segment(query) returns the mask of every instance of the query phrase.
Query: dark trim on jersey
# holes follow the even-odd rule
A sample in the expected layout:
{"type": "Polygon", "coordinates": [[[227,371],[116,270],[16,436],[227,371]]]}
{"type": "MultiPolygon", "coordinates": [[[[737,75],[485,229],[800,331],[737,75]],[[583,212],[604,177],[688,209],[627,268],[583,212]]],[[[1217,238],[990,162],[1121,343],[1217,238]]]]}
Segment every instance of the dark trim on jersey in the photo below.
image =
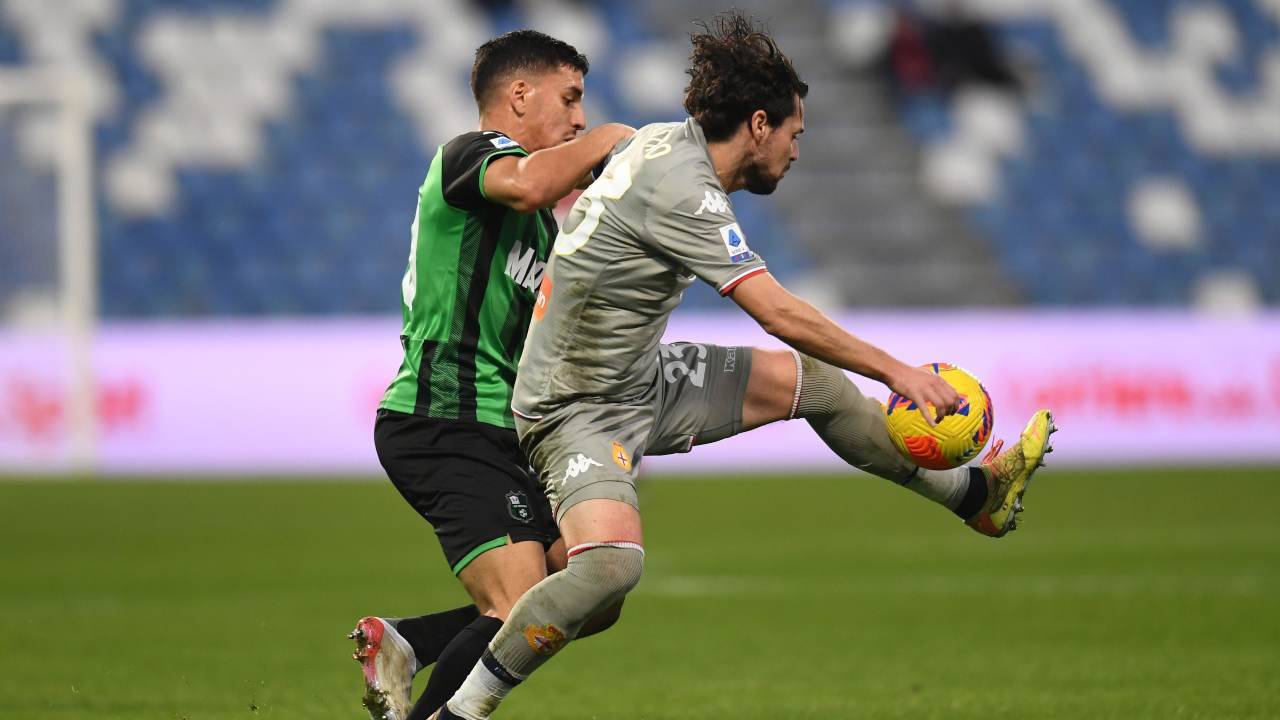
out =
{"type": "MultiPolygon", "coordinates": [[[[521,216],[505,206],[494,203],[484,211],[492,216],[483,217],[484,233],[480,241],[465,308],[463,327],[458,343],[457,379],[458,383],[458,419],[477,420],[476,355],[479,343],[481,311],[487,298],[488,283],[493,274],[489,272],[502,236],[504,222],[518,221],[521,216]],[[475,278],[476,272],[483,269],[483,278],[475,278]]],[[[509,357],[517,357],[522,347],[532,312],[516,313],[513,309],[521,305],[518,289],[512,298],[513,310],[508,317],[523,314],[520,325],[521,331],[512,338],[499,337],[509,357]]],[[[537,230],[530,225],[539,222],[547,232],[548,242],[556,236],[556,223],[550,210],[544,209],[529,216],[522,231],[516,238],[519,243],[531,235],[536,238],[537,230]]]]}
{"type": "MultiPolygon", "coordinates": [[[[414,410],[414,414],[429,415],[432,392],[431,387],[433,359],[438,342],[433,340],[423,340],[422,344],[420,361],[417,371],[417,382],[418,388],[414,410]]],[[[407,345],[410,339],[408,336],[402,335],[401,340],[407,351],[407,345]]]]}
{"type": "MultiPolygon", "coordinates": [[[[535,287],[530,304],[526,306],[518,291],[513,297],[513,306],[498,336],[498,341],[507,357],[520,357],[532,318],[532,303],[536,301],[538,291],[535,287]],[[522,312],[515,312],[518,308],[522,312]]],[[[558,232],[558,227],[552,209],[539,210],[531,222],[540,223],[546,232],[547,242],[553,245],[558,232]]],[[[514,389],[515,377],[513,373],[510,378],[503,377],[510,391],[507,401],[508,406],[514,389]]],[[[526,228],[524,236],[532,235],[536,238],[537,230],[526,228]]]]}
{"type": "Polygon", "coordinates": [[[450,386],[435,408],[434,416],[457,419],[475,420],[474,401],[470,415],[465,417],[461,410],[464,394],[462,365],[466,356],[472,365],[470,376],[471,382],[469,390],[473,398],[476,392],[474,385],[474,356],[477,337],[471,336],[472,348],[464,347],[468,324],[475,324],[475,319],[469,317],[470,296],[477,270],[481,270],[485,278],[482,282],[487,286],[488,268],[478,264],[478,259],[483,255],[492,256],[492,250],[485,252],[486,238],[490,233],[486,232],[486,226],[492,224],[480,214],[493,212],[492,208],[473,210],[468,214],[460,240],[460,246],[454,291],[453,311],[450,321],[448,337],[443,349],[445,355],[442,359],[445,375],[440,378],[439,383],[446,383],[450,386]]]}
{"type": "MultiPolygon", "coordinates": [[[[513,311],[508,314],[499,335],[498,339],[508,357],[519,357],[523,343],[528,331],[528,326],[532,315],[531,311],[526,313],[516,312],[513,306],[513,311]]],[[[515,378],[513,374],[511,378],[504,378],[510,387],[514,387],[515,378]]],[[[519,299],[515,297],[513,305],[519,307],[519,299]]]]}
{"type": "Polygon", "coordinates": [[[443,154],[441,170],[442,184],[442,197],[447,205],[470,212],[482,212],[488,205],[497,205],[507,210],[507,207],[488,199],[484,192],[484,176],[490,163],[494,160],[507,156],[527,156],[528,152],[515,143],[500,148],[492,144],[494,140],[500,138],[510,141],[505,135],[492,131],[465,133],[441,146],[443,154]],[[476,156],[473,144],[480,141],[487,144],[493,149],[485,148],[482,156],[476,156]]]}
{"type": "Polygon", "coordinates": [[[525,157],[528,155],[522,148],[517,147],[518,152],[514,152],[510,151],[491,154],[482,161],[479,171],[477,181],[477,189],[482,199],[487,202],[498,204],[498,202],[489,198],[484,187],[484,177],[491,162],[497,159],[510,156],[525,157]]]}
{"type": "Polygon", "coordinates": [[[458,345],[457,379],[458,383],[458,419],[476,420],[477,399],[476,378],[476,355],[480,332],[480,313],[486,297],[494,255],[501,238],[502,227],[509,209],[505,206],[496,205],[483,211],[485,216],[482,221],[483,232],[470,278],[470,285],[466,299],[464,319],[458,345]],[[478,270],[480,277],[476,277],[478,270]]]}

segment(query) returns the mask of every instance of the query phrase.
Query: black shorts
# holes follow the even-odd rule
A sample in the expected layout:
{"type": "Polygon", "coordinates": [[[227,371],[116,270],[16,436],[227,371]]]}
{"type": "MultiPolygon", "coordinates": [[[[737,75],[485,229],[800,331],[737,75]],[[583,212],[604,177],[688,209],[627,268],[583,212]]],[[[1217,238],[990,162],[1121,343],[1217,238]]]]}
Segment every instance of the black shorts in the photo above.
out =
{"type": "Polygon", "coordinates": [[[475,422],[441,420],[379,409],[375,426],[375,444],[379,459],[395,487],[412,507],[432,525],[455,576],[481,553],[509,542],[537,541],[547,548],[560,537],[548,502],[518,443],[515,431],[475,422]]]}

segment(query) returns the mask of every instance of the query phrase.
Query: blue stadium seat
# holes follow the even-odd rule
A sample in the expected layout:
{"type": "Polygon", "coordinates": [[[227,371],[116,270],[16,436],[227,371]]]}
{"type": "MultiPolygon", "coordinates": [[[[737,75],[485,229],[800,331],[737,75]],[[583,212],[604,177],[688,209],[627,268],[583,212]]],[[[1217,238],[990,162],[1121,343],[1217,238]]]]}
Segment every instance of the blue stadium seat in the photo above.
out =
{"type": "MultiPolygon", "coordinates": [[[[404,26],[327,27],[318,38],[317,62],[291,79],[289,112],[263,123],[261,154],[244,168],[177,167],[175,202],[157,216],[115,214],[105,191],[100,192],[101,306],[106,316],[241,315],[288,313],[396,312],[416,194],[440,137],[424,147],[413,121],[393,98],[390,68],[420,43],[415,30],[404,26]]],[[[97,155],[104,162],[135,141],[139,119],[163,101],[167,88],[139,51],[139,39],[151,21],[160,17],[268,14],[280,9],[284,0],[138,0],[122,4],[117,22],[92,37],[93,52],[108,66],[118,87],[120,109],[96,127],[97,155]]],[[[621,100],[611,56],[622,56],[634,45],[655,40],[638,10],[624,0],[604,0],[597,8],[609,33],[609,55],[593,59],[591,82],[593,101],[606,117],[634,124],[680,117],[640,118],[628,115],[621,100]]],[[[773,229],[779,222],[766,205],[748,196],[734,201],[777,272],[806,265],[773,229]]],[[[22,37],[0,17],[0,65],[24,62],[22,37]]],[[[489,17],[492,34],[521,27],[528,21],[518,8],[489,17]]],[[[0,287],[12,287],[10,264],[0,255],[0,287]]],[[[468,78],[462,72],[454,80],[464,89],[468,78]]]]}
{"type": "MultiPolygon", "coordinates": [[[[1023,150],[1002,161],[1002,191],[997,198],[969,210],[970,221],[991,238],[1007,269],[1018,274],[1039,271],[1037,282],[1027,288],[1036,302],[1051,304],[1118,305],[1181,305],[1190,302],[1196,282],[1207,272],[1228,268],[1252,275],[1266,303],[1277,303],[1280,258],[1280,204],[1268,198],[1280,184],[1280,155],[1273,153],[1204,154],[1189,142],[1181,120],[1170,108],[1136,110],[1114,107],[1103,100],[1085,67],[1065,50],[1057,28],[1047,21],[1019,19],[996,27],[1003,43],[1032,53],[1041,82],[1023,117],[1027,141],[1023,150]],[[1128,209],[1129,196],[1139,181],[1170,177],[1180,180],[1194,199],[1199,213],[1202,238],[1194,248],[1161,250],[1148,247],[1134,233],[1128,209]]],[[[1280,25],[1250,0],[1227,0],[1218,3],[1233,20],[1243,47],[1236,61],[1218,66],[1219,85],[1228,92],[1248,97],[1259,91],[1261,60],[1280,46],[1280,25]]],[[[1147,50],[1169,47],[1171,14],[1186,5],[1175,0],[1109,0],[1138,44],[1147,50]]],[[[947,117],[955,111],[941,95],[904,97],[900,110],[907,128],[925,144],[947,135],[947,117]]]]}
{"type": "MultiPolygon", "coordinates": [[[[329,27],[320,36],[316,63],[291,78],[289,112],[263,124],[261,154],[243,168],[178,167],[175,203],[156,216],[117,215],[100,180],[101,304],[105,315],[130,317],[205,314],[395,312],[415,196],[434,150],[393,96],[389,70],[416,48],[420,38],[408,27],[329,27]]],[[[1000,41],[1032,56],[1041,82],[1023,117],[1026,141],[1020,151],[1002,159],[998,196],[968,211],[969,222],[988,238],[1009,273],[1039,273],[1045,281],[1027,288],[1033,302],[1055,305],[1181,304],[1190,301],[1198,278],[1208,271],[1234,268],[1252,275],[1266,302],[1280,304],[1280,205],[1272,197],[1280,182],[1280,156],[1274,153],[1206,154],[1189,142],[1181,120],[1170,108],[1118,109],[1102,98],[1088,70],[1065,46],[1058,28],[1045,20],[1023,18],[997,24],[1000,41]],[[1197,202],[1203,237],[1197,248],[1183,251],[1152,250],[1136,237],[1127,206],[1135,185],[1155,177],[1178,178],[1197,202]]],[[[96,127],[99,167],[135,140],[139,119],[163,100],[168,89],[138,51],[139,36],[159,16],[275,12],[285,0],[139,0],[121,4],[118,21],[92,36],[93,53],[108,65],[119,91],[120,109],[96,127]]],[[[592,5],[607,29],[609,54],[594,59],[590,82],[593,101],[605,117],[635,124],[678,117],[636,117],[619,91],[617,58],[655,38],[638,7],[627,0],[600,0],[592,5]]],[[[1215,68],[1220,87],[1239,98],[1260,90],[1262,61],[1280,47],[1280,25],[1253,0],[1213,0],[1232,20],[1241,45],[1238,57],[1215,68]]],[[[814,262],[786,240],[785,225],[766,202],[742,193],[734,203],[755,247],[782,277],[811,268],[814,262]]],[[[1181,0],[1106,0],[1142,49],[1169,48],[1172,16],[1188,5],[1181,0]]],[[[954,109],[942,94],[903,95],[900,115],[908,130],[924,144],[934,143],[955,131],[954,109]]],[[[27,63],[22,35],[0,17],[0,66],[27,63]]],[[[0,243],[0,288],[14,288],[22,272],[0,243]]],[[[493,33],[523,25],[528,19],[517,8],[488,18],[493,33]]],[[[687,301],[694,306],[723,307],[714,294],[694,292],[687,301]]],[[[0,198],[24,196],[0,175],[0,198]]],[[[0,162],[10,163],[13,149],[0,147],[0,162]]]]}

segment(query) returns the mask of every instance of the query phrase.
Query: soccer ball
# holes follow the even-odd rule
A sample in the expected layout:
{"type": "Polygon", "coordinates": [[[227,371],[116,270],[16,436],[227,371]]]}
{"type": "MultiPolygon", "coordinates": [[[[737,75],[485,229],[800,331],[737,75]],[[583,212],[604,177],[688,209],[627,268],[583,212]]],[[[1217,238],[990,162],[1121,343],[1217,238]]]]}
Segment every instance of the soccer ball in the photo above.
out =
{"type": "Polygon", "coordinates": [[[890,395],[885,410],[889,433],[894,444],[905,457],[922,467],[932,469],[950,469],[964,464],[978,455],[988,441],[994,422],[993,407],[989,394],[976,377],[961,368],[945,363],[933,363],[922,367],[940,376],[954,387],[963,400],[957,413],[948,416],[935,426],[930,427],[915,403],[895,392],[890,395]]]}

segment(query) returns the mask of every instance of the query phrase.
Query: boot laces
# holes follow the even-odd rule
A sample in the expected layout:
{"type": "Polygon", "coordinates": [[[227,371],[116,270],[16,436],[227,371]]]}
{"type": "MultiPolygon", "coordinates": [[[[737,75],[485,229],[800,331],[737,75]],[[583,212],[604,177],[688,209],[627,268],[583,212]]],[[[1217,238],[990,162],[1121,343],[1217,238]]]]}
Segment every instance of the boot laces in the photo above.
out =
{"type": "Polygon", "coordinates": [[[982,459],[980,464],[987,464],[992,462],[1000,452],[1002,450],[1004,443],[1003,438],[995,441],[987,453],[982,459]]]}

